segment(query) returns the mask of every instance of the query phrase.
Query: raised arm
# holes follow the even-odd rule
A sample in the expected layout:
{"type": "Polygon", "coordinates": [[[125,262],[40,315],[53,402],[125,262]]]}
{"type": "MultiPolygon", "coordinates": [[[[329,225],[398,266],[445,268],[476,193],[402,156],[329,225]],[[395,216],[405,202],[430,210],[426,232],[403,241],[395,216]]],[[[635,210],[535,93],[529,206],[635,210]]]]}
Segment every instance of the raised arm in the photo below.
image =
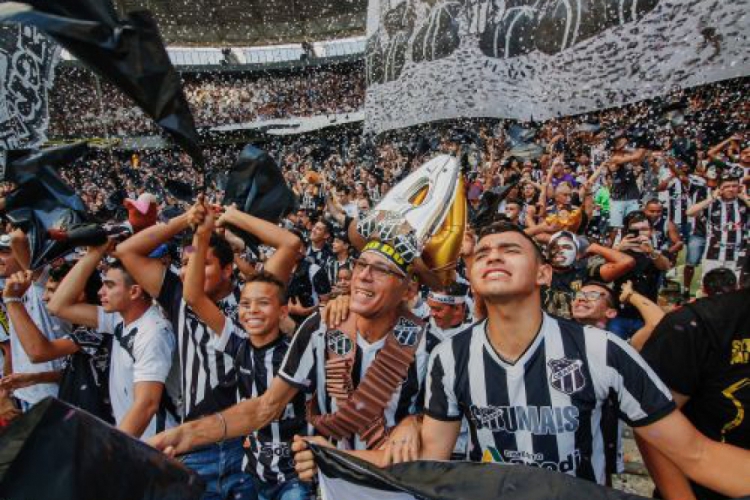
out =
{"type": "Polygon", "coordinates": [[[637,331],[630,340],[631,345],[639,352],[650,337],[656,327],[665,315],[665,313],[658,305],[647,298],[633,290],[631,281],[627,281],[622,286],[620,301],[623,304],[630,304],[637,309],[644,321],[644,326],[637,331]]]}
{"type": "Polygon", "coordinates": [[[31,261],[31,253],[27,236],[22,230],[16,229],[11,234],[11,242],[10,244],[12,253],[21,267],[21,268],[25,270],[29,269],[31,261]]]}
{"type": "Polygon", "coordinates": [[[681,470],[686,476],[708,488],[731,497],[739,497],[750,494],[750,476],[747,472],[750,468],[750,450],[745,450],[725,443],[721,443],[711,440],[697,430],[679,410],[674,412],[652,424],[635,428],[636,435],[661,453],[681,470]]]}
{"type": "Polygon", "coordinates": [[[244,436],[267,425],[279,416],[287,405],[297,393],[298,389],[277,376],[273,380],[267,391],[261,396],[243,401],[221,412],[220,416],[216,414],[192,421],[158,434],[149,440],[149,444],[171,456],[183,454],[195,448],[222,441],[230,438],[244,436]]]}
{"type": "Polygon", "coordinates": [[[159,259],[154,259],[147,257],[160,245],[167,242],[183,231],[188,228],[188,212],[172,219],[168,223],[154,225],[132,236],[117,246],[116,256],[123,264],[128,272],[139,285],[152,297],[158,297],[163,282],[165,270],[163,265],[159,259]]]}
{"type": "Polygon", "coordinates": [[[88,279],[96,269],[99,263],[105,255],[110,246],[109,242],[98,247],[89,247],[88,251],[67,274],[53,295],[47,306],[50,313],[74,324],[87,326],[93,328],[98,327],[98,313],[97,306],[79,302],[80,298],[84,291],[88,279]]]}
{"type": "Polygon", "coordinates": [[[60,358],[78,351],[79,347],[70,339],[59,339],[51,340],[44,336],[29,315],[21,299],[30,286],[33,278],[31,271],[22,271],[13,275],[7,280],[3,295],[10,320],[15,327],[14,331],[28,357],[32,363],[40,363],[60,358]]]}
{"type": "Polygon", "coordinates": [[[193,310],[207,325],[215,334],[221,335],[225,325],[226,319],[223,313],[205,292],[205,263],[211,237],[214,227],[214,217],[212,213],[207,213],[203,221],[198,225],[193,238],[193,251],[188,260],[184,282],[183,297],[186,302],[193,310]]]}
{"type": "Polygon", "coordinates": [[[712,194],[705,199],[691,206],[687,209],[686,214],[689,217],[695,217],[709,207],[714,201],[718,199],[720,194],[718,188],[712,194]]]}
{"type": "Polygon", "coordinates": [[[596,243],[592,243],[589,247],[587,253],[591,255],[598,255],[604,258],[607,262],[600,267],[599,272],[602,280],[606,282],[611,282],[627,273],[635,267],[635,260],[630,256],[622,252],[600,245],[596,243]]]}
{"type": "Polygon", "coordinates": [[[264,244],[276,249],[275,253],[265,262],[264,269],[285,283],[289,280],[294,264],[298,259],[302,243],[297,236],[275,224],[242,212],[234,207],[228,207],[215,224],[219,226],[231,225],[247,232],[258,238],[264,244]]]}

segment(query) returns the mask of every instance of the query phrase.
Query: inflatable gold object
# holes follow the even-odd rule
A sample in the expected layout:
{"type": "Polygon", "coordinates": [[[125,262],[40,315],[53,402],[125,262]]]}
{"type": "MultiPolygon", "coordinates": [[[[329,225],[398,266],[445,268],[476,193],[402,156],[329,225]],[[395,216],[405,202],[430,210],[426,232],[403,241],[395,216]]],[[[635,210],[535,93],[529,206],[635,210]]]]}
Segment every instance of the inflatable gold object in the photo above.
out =
{"type": "Polygon", "coordinates": [[[546,222],[551,225],[559,225],[561,230],[565,230],[573,232],[577,232],[582,222],[583,216],[583,210],[581,206],[573,210],[561,210],[544,218],[546,222]]]}
{"type": "Polygon", "coordinates": [[[391,189],[382,199],[358,224],[358,230],[365,239],[376,239],[390,244],[409,262],[421,256],[430,268],[437,273],[445,283],[450,282],[458,258],[466,224],[467,210],[464,184],[457,159],[448,155],[440,155],[424,164],[391,189]]]}
{"type": "Polygon", "coordinates": [[[460,175],[455,197],[446,218],[440,228],[426,244],[422,253],[422,258],[430,269],[436,272],[442,283],[446,286],[455,280],[455,266],[459,257],[467,221],[467,201],[463,177],[460,175]]]}

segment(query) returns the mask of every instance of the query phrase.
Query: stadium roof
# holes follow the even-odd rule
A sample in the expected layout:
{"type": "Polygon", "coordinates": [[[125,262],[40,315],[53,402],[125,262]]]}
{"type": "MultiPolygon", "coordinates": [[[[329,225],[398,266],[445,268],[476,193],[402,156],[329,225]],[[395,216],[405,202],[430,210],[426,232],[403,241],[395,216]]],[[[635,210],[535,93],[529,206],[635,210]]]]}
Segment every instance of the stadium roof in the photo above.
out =
{"type": "Polygon", "coordinates": [[[168,45],[185,46],[247,46],[322,40],[349,36],[364,35],[367,7],[367,0],[113,0],[121,13],[144,8],[150,10],[155,16],[163,37],[168,45]]]}

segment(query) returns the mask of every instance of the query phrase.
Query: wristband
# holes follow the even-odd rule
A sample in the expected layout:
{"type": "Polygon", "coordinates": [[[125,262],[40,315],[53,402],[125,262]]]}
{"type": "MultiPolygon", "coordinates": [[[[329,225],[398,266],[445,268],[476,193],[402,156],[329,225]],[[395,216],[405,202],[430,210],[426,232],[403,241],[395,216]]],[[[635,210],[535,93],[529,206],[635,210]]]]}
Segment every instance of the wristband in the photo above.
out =
{"type": "Polygon", "coordinates": [[[20,297],[7,297],[3,299],[3,301],[5,304],[14,303],[22,303],[23,301],[24,300],[20,297]]]}

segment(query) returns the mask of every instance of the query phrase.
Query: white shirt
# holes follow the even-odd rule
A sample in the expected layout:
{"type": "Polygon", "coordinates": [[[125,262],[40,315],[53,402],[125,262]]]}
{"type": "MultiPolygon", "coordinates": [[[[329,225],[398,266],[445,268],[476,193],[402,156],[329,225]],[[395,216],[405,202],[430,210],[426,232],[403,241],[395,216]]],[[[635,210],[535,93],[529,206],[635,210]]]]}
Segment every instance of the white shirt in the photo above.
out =
{"type": "MultiPolygon", "coordinates": [[[[71,329],[69,324],[49,314],[45,304],[42,299],[44,292],[45,274],[32,284],[22,298],[24,306],[33,322],[44,336],[51,340],[61,338],[70,333],[71,329]]],[[[11,350],[13,373],[40,373],[60,370],[62,366],[62,359],[38,363],[32,363],[29,358],[16,334],[15,326],[11,320],[10,324],[11,336],[11,350]]],[[[33,385],[29,387],[14,390],[14,397],[33,405],[50,396],[56,397],[58,393],[58,383],[46,383],[33,385]]]]}
{"type": "MultiPolygon", "coordinates": [[[[98,311],[98,332],[114,334],[109,382],[110,398],[116,423],[120,424],[133,404],[134,385],[139,382],[160,382],[165,384],[165,393],[162,398],[172,398],[173,407],[179,407],[173,396],[179,394],[179,381],[178,364],[173,361],[176,354],[174,333],[170,324],[155,306],[151,306],[141,317],[126,326],[120,313],[107,313],[99,306],[98,311]]],[[[177,425],[176,415],[170,412],[159,409],[140,438],[146,439],[163,430],[177,425]]]]}

